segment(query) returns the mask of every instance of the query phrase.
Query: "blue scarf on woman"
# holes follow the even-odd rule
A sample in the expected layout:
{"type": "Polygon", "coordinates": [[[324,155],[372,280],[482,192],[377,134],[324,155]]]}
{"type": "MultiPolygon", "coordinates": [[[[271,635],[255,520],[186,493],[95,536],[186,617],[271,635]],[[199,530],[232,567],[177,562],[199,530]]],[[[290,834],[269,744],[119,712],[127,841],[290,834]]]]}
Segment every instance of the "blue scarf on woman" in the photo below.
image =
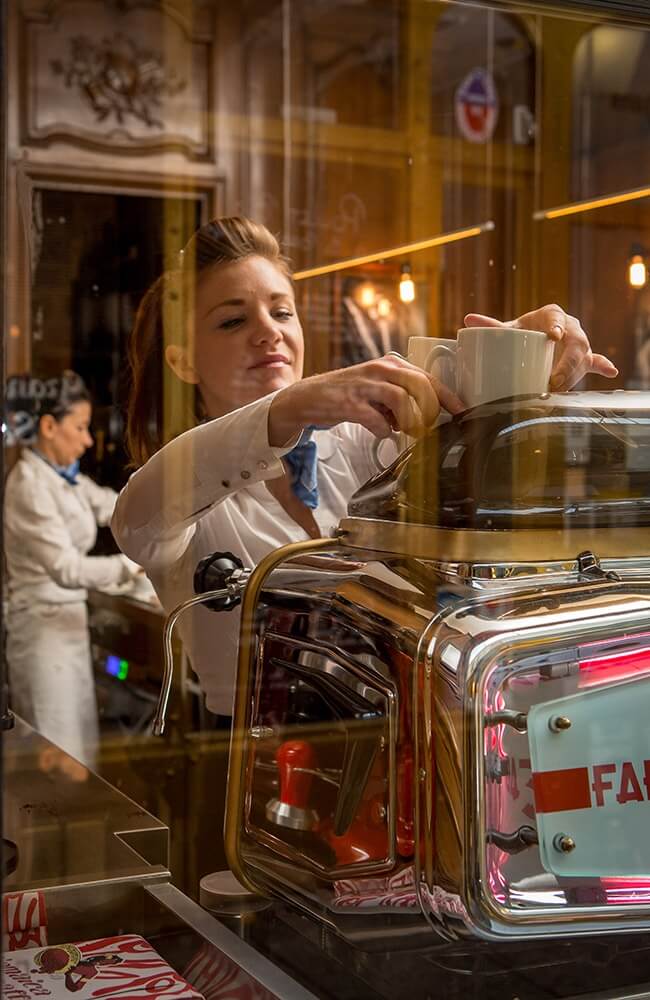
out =
{"type": "Polygon", "coordinates": [[[319,502],[319,495],[317,473],[318,458],[316,441],[310,440],[315,427],[308,427],[303,432],[297,445],[283,457],[289,467],[291,479],[291,488],[295,495],[310,509],[317,509],[319,502]]]}
{"type": "Polygon", "coordinates": [[[48,465],[70,484],[74,486],[78,485],[78,481],[77,477],[80,469],[80,462],[77,460],[67,466],[61,466],[53,462],[48,459],[33,446],[30,450],[38,457],[48,465]]]}

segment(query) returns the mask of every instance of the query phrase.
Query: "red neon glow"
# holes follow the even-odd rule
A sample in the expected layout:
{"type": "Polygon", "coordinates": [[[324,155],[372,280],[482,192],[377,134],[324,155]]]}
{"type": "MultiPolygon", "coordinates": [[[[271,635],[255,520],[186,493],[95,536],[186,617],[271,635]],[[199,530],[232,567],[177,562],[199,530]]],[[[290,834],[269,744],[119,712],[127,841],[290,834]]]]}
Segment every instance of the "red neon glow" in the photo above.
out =
{"type": "MultiPolygon", "coordinates": [[[[581,650],[592,648],[597,649],[602,646],[602,639],[592,641],[581,644],[581,650]]],[[[633,638],[640,642],[644,640],[650,641],[650,631],[648,632],[640,632],[633,637],[631,636],[626,637],[629,639],[633,638]]]]}
{"type": "Polygon", "coordinates": [[[583,659],[580,663],[581,680],[580,687],[586,687],[610,681],[617,681],[637,676],[638,674],[650,671],[650,647],[646,647],[590,659],[583,659]]]}
{"type": "Polygon", "coordinates": [[[602,884],[609,889],[619,890],[650,889],[650,878],[622,878],[608,877],[601,879],[602,884]]]}
{"type": "Polygon", "coordinates": [[[601,884],[605,891],[608,905],[635,904],[648,903],[650,899],[650,878],[617,878],[611,877],[600,879],[601,884]]]}

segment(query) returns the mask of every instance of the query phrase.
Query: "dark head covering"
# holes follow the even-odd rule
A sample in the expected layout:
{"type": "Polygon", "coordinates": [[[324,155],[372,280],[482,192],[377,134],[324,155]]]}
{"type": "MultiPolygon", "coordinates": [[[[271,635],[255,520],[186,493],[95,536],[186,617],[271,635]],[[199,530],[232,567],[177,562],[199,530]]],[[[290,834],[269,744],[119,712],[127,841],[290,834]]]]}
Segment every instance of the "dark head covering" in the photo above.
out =
{"type": "Polygon", "coordinates": [[[49,413],[58,420],[66,415],[75,404],[83,401],[90,402],[90,397],[81,377],[72,371],[66,370],[59,376],[44,379],[28,374],[11,376],[7,381],[5,399],[5,441],[6,445],[21,444],[32,444],[36,437],[40,418],[49,413]]]}

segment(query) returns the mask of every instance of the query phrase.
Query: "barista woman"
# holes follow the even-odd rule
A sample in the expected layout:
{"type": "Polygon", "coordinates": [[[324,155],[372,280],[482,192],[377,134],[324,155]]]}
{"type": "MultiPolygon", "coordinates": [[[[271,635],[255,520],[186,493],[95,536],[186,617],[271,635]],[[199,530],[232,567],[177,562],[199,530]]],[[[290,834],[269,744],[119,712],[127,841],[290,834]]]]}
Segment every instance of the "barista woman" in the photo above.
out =
{"type": "Polygon", "coordinates": [[[109,524],[117,494],[79,473],[79,460],[90,445],[91,400],[80,377],[69,371],[62,376],[40,384],[44,391],[33,400],[35,433],[33,445],[25,449],[8,476],[5,493],[5,555],[8,575],[7,658],[12,709],[41,733],[83,763],[93,766],[97,745],[97,712],[91,664],[86,605],[87,587],[107,587],[131,580],[141,570],[122,555],[88,556],[97,536],[97,526],[109,524]]]}
{"type": "MultiPolygon", "coordinates": [[[[145,568],[166,611],[193,594],[193,573],[200,558],[216,550],[230,550],[252,567],[277,546],[305,538],[329,535],[345,512],[350,495],[377,470],[372,457],[372,441],[395,429],[417,436],[436,420],[441,404],[454,413],[463,407],[450,391],[407,361],[391,356],[303,379],[303,335],[295,304],[289,267],[270,231],[244,218],[224,218],[203,226],[187,243],[178,272],[164,274],[145,295],[136,318],[130,349],[133,379],[127,434],[130,451],[139,468],[120,495],[111,526],[121,549],[145,568]],[[162,438],[162,373],[165,362],[180,380],[194,386],[199,424],[165,445],[162,438]]],[[[182,618],[181,633],[212,712],[231,715],[239,624],[238,611],[218,615],[198,606],[182,618]]],[[[613,378],[617,370],[603,356],[593,355],[578,322],[553,305],[521,317],[520,326],[539,329],[560,342],[554,384],[567,388],[590,370],[613,378]]],[[[498,322],[471,315],[467,322],[482,325],[498,322]]]]}

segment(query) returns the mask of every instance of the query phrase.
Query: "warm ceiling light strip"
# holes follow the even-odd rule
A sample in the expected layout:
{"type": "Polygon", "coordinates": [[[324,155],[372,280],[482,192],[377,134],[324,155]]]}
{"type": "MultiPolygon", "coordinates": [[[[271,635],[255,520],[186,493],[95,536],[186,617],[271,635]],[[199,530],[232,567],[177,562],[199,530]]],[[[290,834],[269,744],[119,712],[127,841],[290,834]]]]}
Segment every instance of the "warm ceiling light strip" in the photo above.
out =
{"type": "Polygon", "coordinates": [[[650,196],[650,187],[643,187],[615,194],[573,203],[555,208],[537,211],[533,216],[534,220],[549,219],[554,219],[595,209],[644,198],[650,196]]]}
{"type": "Polygon", "coordinates": [[[292,275],[295,281],[313,277],[320,276],[334,272],[413,253],[430,248],[469,238],[494,229],[496,224],[492,221],[488,221],[479,225],[446,233],[424,240],[403,245],[371,254],[347,259],[334,263],[296,272],[292,275]]]}

